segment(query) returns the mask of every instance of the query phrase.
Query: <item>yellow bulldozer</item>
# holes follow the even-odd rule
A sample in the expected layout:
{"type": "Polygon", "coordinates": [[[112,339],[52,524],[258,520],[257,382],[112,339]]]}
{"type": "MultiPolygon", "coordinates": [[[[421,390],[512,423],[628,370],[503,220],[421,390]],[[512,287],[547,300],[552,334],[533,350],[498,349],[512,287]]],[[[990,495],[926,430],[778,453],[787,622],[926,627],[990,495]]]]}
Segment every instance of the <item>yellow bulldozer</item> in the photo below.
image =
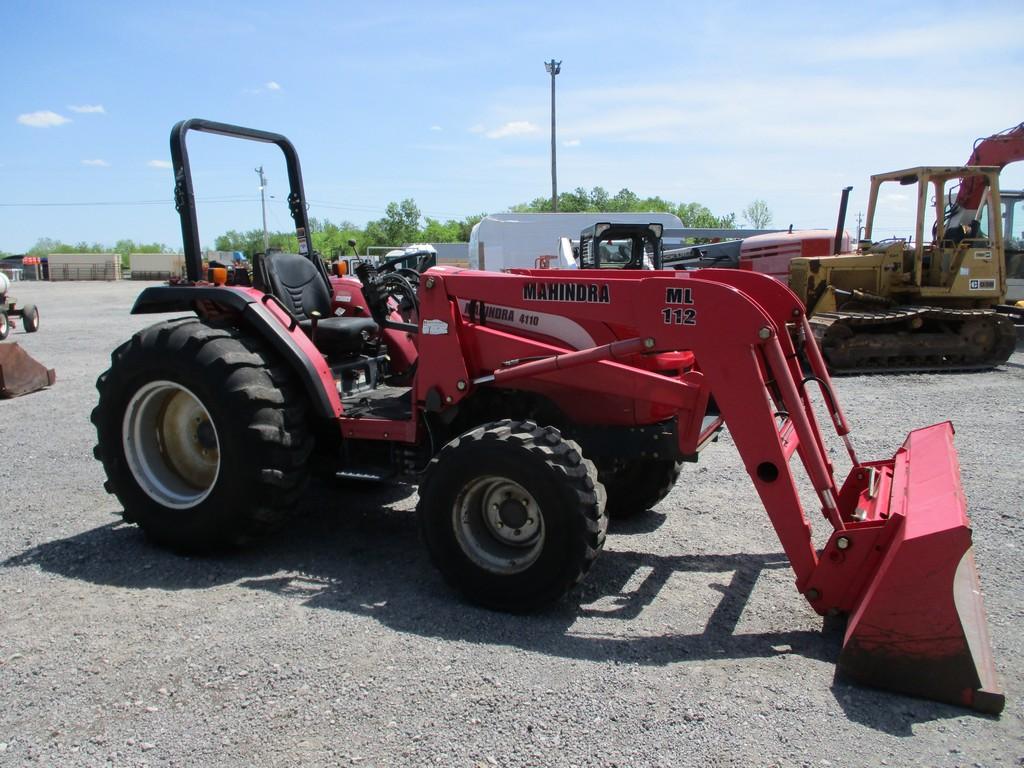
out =
{"type": "Polygon", "coordinates": [[[951,167],[917,167],[872,176],[864,236],[852,251],[847,248],[841,219],[834,238],[823,230],[797,231],[748,238],[742,245],[740,267],[760,271],[787,270],[790,288],[805,302],[814,334],[833,373],[984,369],[1005,362],[1014,351],[1017,335],[1012,319],[996,311],[1007,292],[1004,240],[1001,224],[954,215],[953,191],[968,185],[983,190],[984,201],[975,210],[1000,211],[999,166],[955,166],[951,167]],[[913,231],[900,230],[900,236],[877,239],[880,202],[899,214],[892,200],[908,201],[907,187],[912,188],[917,207],[913,231]]]}

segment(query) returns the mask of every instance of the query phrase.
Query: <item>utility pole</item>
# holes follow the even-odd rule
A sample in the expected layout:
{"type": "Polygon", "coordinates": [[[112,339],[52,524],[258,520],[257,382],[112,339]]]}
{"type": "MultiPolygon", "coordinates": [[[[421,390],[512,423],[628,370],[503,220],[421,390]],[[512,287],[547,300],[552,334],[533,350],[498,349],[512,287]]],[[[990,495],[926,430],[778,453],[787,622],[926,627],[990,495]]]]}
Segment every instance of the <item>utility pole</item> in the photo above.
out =
{"type": "Polygon", "coordinates": [[[556,62],[553,58],[550,62],[545,62],[546,71],[551,75],[551,164],[552,186],[552,208],[554,212],[558,211],[557,177],[556,166],[556,146],[555,91],[555,78],[560,72],[561,61],[556,62]]]}
{"type": "Polygon", "coordinates": [[[267,227],[265,200],[265,194],[266,180],[264,174],[263,165],[254,170],[259,175],[260,183],[259,189],[261,194],[261,203],[263,230],[264,254],[269,250],[269,239],[267,227]]]}

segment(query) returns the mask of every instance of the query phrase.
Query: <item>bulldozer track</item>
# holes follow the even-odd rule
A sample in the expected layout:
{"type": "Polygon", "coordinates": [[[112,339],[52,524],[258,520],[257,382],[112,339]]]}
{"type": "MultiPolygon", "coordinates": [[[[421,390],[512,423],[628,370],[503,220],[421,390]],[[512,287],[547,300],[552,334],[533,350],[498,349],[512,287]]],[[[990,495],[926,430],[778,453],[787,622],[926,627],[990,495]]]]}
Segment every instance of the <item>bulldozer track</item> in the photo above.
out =
{"type": "Polygon", "coordinates": [[[868,311],[843,311],[819,314],[809,319],[812,329],[832,372],[838,375],[869,373],[957,372],[988,369],[1006,362],[1016,346],[1016,331],[1010,319],[989,309],[958,309],[931,307],[905,306],[868,311]],[[965,336],[966,325],[973,322],[975,329],[970,333],[989,342],[980,350],[976,338],[965,336]]]}

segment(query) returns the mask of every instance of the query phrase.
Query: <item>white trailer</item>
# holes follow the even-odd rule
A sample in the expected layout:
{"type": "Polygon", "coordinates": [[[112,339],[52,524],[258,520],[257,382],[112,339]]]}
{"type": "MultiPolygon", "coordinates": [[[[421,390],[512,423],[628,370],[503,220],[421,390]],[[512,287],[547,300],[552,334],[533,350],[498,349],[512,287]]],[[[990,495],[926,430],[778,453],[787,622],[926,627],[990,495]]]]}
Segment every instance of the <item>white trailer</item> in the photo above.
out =
{"type": "Polygon", "coordinates": [[[532,268],[539,265],[538,260],[549,256],[551,268],[572,268],[559,248],[561,238],[578,239],[582,230],[597,223],[608,222],[639,224],[660,223],[666,229],[681,229],[683,225],[679,218],[673,214],[656,212],[632,213],[599,212],[595,213],[503,213],[487,216],[474,226],[471,232],[468,253],[469,267],[477,269],[496,271],[512,268],[532,268]]]}

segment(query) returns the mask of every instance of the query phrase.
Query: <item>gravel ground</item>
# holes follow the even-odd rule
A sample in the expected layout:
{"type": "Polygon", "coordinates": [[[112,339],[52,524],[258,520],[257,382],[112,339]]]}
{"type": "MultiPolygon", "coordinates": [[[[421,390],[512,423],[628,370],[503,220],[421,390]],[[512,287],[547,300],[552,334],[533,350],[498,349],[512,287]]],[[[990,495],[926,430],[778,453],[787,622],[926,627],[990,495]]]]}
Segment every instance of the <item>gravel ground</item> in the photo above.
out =
{"type": "Polygon", "coordinates": [[[116,345],[154,319],[127,314],[141,284],[18,284],[13,294],[42,308],[42,331],[10,337],[59,373],[55,388],[0,404],[3,461],[0,465],[0,597],[3,607],[0,658],[0,765],[231,766],[302,765],[423,766],[1024,766],[1022,650],[1021,427],[1024,410],[1024,353],[999,370],[980,374],[852,377],[837,384],[863,456],[889,457],[912,427],[953,419],[996,657],[1008,699],[1001,719],[853,686],[833,676],[842,634],[815,615],[793,588],[791,572],[728,435],[709,448],[654,513],[614,528],[605,551],[580,589],[552,610],[524,619],[463,605],[443,584],[419,543],[414,516],[415,494],[404,488],[313,488],[306,515],[279,537],[249,552],[207,559],[181,558],[151,547],[135,527],[120,524],[118,503],[103,491],[101,466],[92,458],[94,383],[116,345]]]}

